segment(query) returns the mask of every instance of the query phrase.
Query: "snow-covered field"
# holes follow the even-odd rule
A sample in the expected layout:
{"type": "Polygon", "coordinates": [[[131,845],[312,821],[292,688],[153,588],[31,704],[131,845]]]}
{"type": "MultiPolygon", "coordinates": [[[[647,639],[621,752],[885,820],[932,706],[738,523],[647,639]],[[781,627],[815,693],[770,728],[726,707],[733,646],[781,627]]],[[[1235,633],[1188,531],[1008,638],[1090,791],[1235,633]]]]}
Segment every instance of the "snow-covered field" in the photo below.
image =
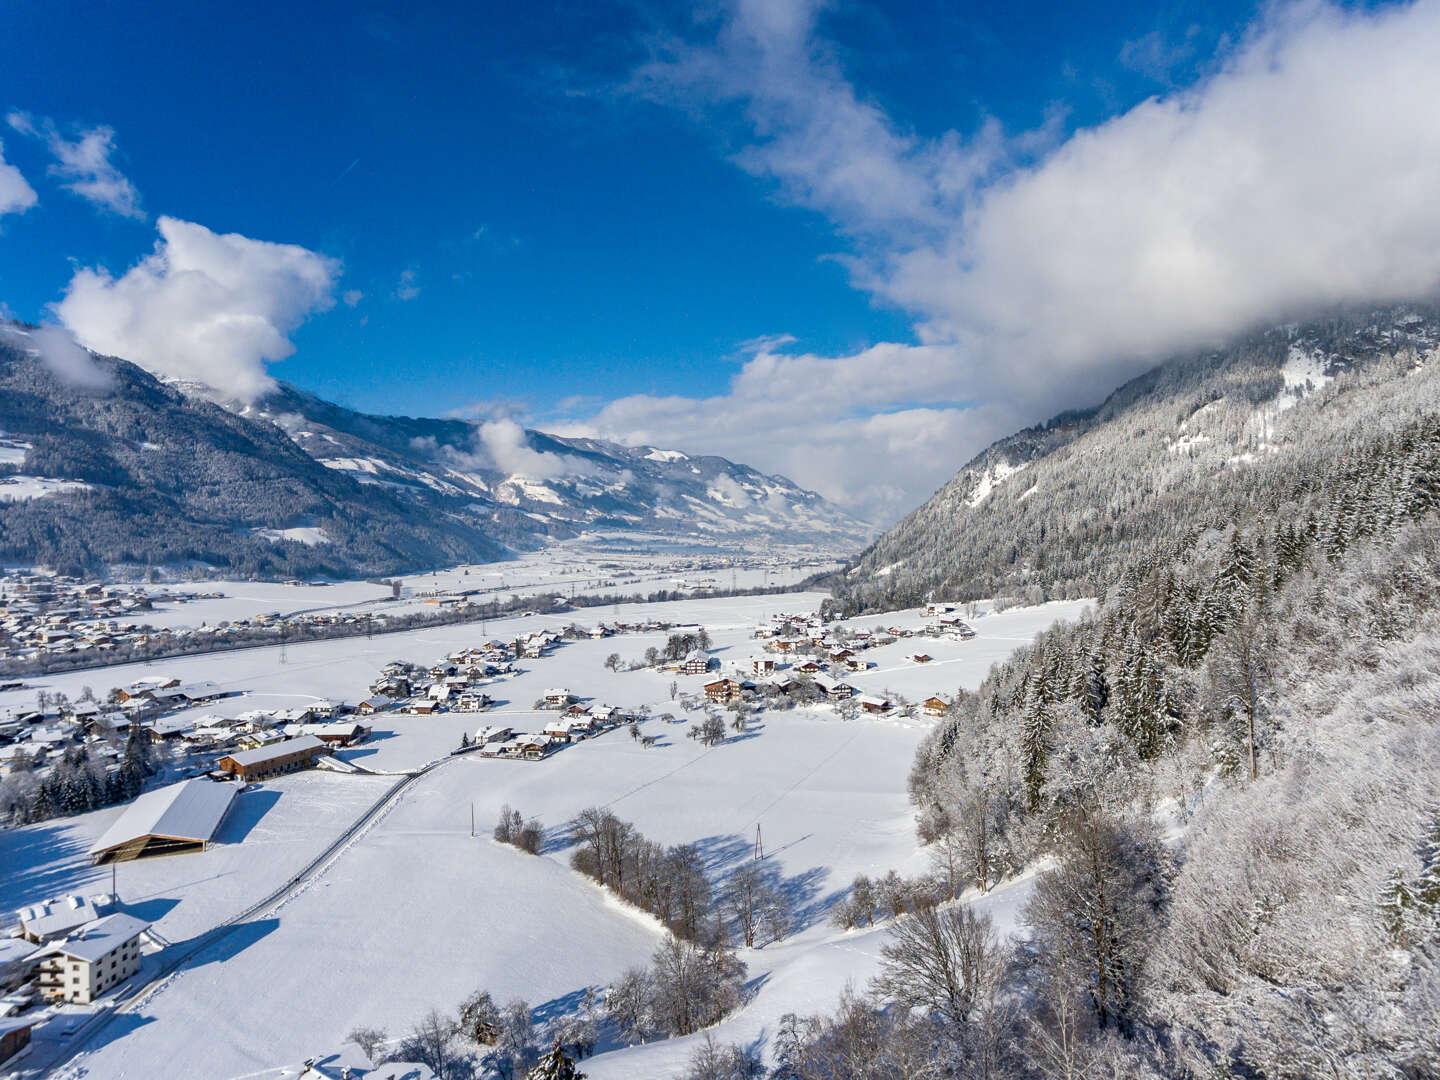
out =
{"type": "MultiPolygon", "coordinates": [[[[769,871],[780,878],[800,914],[798,932],[782,943],[742,952],[755,988],[749,1004],[714,1032],[719,1039],[750,1042],[773,1031],[780,1014],[828,1009],[848,977],[862,985],[874,969],[884,928],[840,933],[825,922],[826,908],[857,873],[921,872],[905,784],[915,748],[929,726],[922,720],[862,718],[847,722],[823,708],[766,714],[746,733],[710,750],[684,737],[689,723],[644,725],[661,743],[647,750],[618,730],[533,763],[457,757],[419,780],[297,897],[188,961],[179,974],[74,1059],[66,1074],[94,1078],[180,1075],[203,1077],[280,1076],[278,1069],[333,1046],[359,1023],[402,1032],[432,1006],[452,1013],[466,993],[484,986],[500,1001],[522,996],[547,1019],[571,1009],[586,985],[602,986],[655,950],[661,934],[648,917],[625,908],[570,870],[560,826],[586,805],[603,804],[659,842],[699,844],[716,879],[751,853],[757,823],[762,830],[769,871]],[[541,818],[551,835],[539,858],[497,846],[487,838],[501,804],[541,818]]],[[[388,788],[393,779],[312,772],[269,782],[245,796],[220,845],[205,853],[121,865],[119,890],[173,942],[189,938],[262,897],[333,840],[388,788]]],[[[322,697],[357,700],[382,663],[395,657],[427,662],[482,639],[568,623],[572,617],[532,617],[298,646],[252,650],[54,677],[34,685],[73,694],[164,672],[244,691],[210,711],[282,706],[322,697]]],[[[671,680],[694,692],[705,678],[605,670],[605,656],[637,657],[663,633],[570,642],[489,691],[503,703],[486,714],[375,718],[375,738],[345,755],[370,769],[407,770],[446,755],[464,731],[497,721],[534,729],[530,705],[547,687],[565,686],[585,699],[683,714],[668,694],[671,680]]],[[[1053,604],[978,617],[971,642],[914,638],[866,654],[878,667],[846,679],[867,692],[923,696],[977,685],[990,665],[1057,619],[1075,617],[1084,604],[1053,604]],[[906,658],[922,650],[935,660],[919,666],[906,658]]],[[[108,887],[108,870],[87,867],[83,850],[118,811],[0,833],[0,894],[5,908],[74,888],[108,887]]],[[[769,614],[814,610],[819,593],[624,606],[621,617],[704,624],[724,670],[761,653],[750,633],[769,614]]],[[[604,1051],[584,1064],[595,1079],[674,1075],[694,1048],[692,1039],[604,1051]]],[[[1024,882],[1005,885],[980,902],[1009,926],[1024,882]]],[[[856,620],[858,626],[922,624],[911,612],[856,620]]],[[[608,607],[577,613],[582,625],[614,616],[608,607]]],[[[0,696],[0,707],[33,696],[33,690],[0,696]]]]}
{"type": "MultiPolygon", "coordinates": [[[[654,593],[662,590],[727,589],[796,584],[812,574],[840,565],[833,554],[808,548],[782,547],[753,550],[739,547],[713,552],[701,551],[661,538],[635,534],[619,537],[603,533],[588,533],[503,562],[467,565],[399,578],[401,597],[392,600],[390,587],[362,581],[287,584],[238,581],[209,581],[169,585],[173,594],[222,593],[222,597],[195,600],[146,612],[141,621],[157,627],[191,627],[274,612],[284,614],[334,609],[400,615],[425,610],[438,595],[469,593],[476,602],[508,601],[514,596],[654,593]]],[[[287,538],[309,543],[329,542],[320,530],[301,528],[271,531],[273,539],[287,538]]],[[[576,617],[601,618],[591,608],[576,617]]]]}

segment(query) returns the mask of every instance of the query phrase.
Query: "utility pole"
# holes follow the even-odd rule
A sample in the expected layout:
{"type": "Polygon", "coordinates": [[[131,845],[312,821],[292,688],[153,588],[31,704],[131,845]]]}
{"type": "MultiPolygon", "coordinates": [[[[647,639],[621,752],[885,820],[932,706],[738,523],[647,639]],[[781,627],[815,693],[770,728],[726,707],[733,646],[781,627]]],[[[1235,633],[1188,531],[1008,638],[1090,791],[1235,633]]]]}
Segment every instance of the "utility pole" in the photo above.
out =
{"type": "Polygon", "coordinates": [[[475,825],[474,804],[471,800],[470,809],[470,832],[471,838],[475,838],[475,825]]]}

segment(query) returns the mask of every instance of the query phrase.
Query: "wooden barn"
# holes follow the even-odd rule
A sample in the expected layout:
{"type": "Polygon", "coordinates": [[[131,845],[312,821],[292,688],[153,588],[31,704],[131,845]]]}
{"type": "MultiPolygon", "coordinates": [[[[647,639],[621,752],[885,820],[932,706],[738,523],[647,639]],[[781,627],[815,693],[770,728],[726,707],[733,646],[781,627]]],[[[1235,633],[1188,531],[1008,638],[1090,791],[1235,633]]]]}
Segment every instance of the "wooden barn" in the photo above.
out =
{"type": "Polygon", "coordinates": [[[231,807],[238,791],[237,785],[201,779],[191,779],[142,794],[132,803],[90,849],[89,854],[95,864],[165,855],[203,851],[210,844],[231,807]]]}

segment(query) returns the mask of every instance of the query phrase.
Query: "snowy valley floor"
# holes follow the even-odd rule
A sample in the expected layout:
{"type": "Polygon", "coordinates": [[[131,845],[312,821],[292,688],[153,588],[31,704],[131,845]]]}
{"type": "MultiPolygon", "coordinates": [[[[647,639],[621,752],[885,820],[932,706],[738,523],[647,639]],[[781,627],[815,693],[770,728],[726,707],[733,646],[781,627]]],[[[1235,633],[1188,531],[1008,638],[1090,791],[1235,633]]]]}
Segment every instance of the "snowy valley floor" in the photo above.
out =
{"type": "MultiPolygon", "coordinates": [[[[485,987],[500,1001],[522,996],[545,1021],[576,1007],[585,986],[604,986],[628,967],[643,963],[662,939],[654,921],[612,899],[569,869],[563,824],[584,806],[604,805],[658,842],[699,844],[714,880],[751,854],[757,824],[763,829],[767,871],[781,881],[799,915],[797,932],[782,943],[741,952],[753,983],[750,1003],[713,1032],[719,1040],[752,1043],[770,1036],[780,1014],[830,1008],[847,979],[862,985],[874,969],[885,928],[845,933],[827,925],[827,908],[857,873],[922,872],[905,785],[914,750],[928,728],[927,721],[871,718],[842,721],[828,708],[767,713],[746,733],[710,750],[684,737],[690,722],[668,694],[671,680],[693,693],[705,679],[603,669],[605,656],[637,657],[664,633],[572,642],[490,690],[503,703],[489,713],[377,718],[374,739],[344,755],[367,769],[409,771],[447,754],[464,732],[497,721],[535,731],[543,717],[529,708],[547,687],[566,686],[582,698],[675,713],[681,723],[644,725],[661,743],[646,750],[620,729],[533,763],[456,757],[418,781],[297,895],[199,953],[131,1015],[119,1017],[64,1070],[74,1077],[269,1077],[335,1045],[356,1025],[379,1026],[399,1035],[432,1006],[451,1012],[470,991],[485,987]],[[540,858],[497,845],[487,838],[502,803],[543,820],[549,836],[540,858]]],[[[245,793],[210,852],[119,866],[119,895],[171,942],[184,942],[257,901],[303,866],[388,790],[395,778],[310,772],[264,783],[245,793]]],[[[162,672],[215,681],[242,692],[211,711],[232,712],[326,698],[357,700],[386,659],[429,661],[482,639],[571,622],[569,617],[532,617],[398,635],[290,646],[283,665],[275,648],[55,677],[44,689],[104,688],[162,672]]],[[[1055,604],[982,616],[972,642],[911,639],[866,654],[878,666],[846,679],[864,692],[902,694],[912,700],[977,685],[991,665],[1057,619],[1075,617],[1084,604],[1055,604]],[[906,658],[922,650],[936,659],[922,666],[906,658]]],[[[109,869],[89,867],[83,851],[120,811],[110,810],[0,833],[0,906],[11,908],[64,891],[109,889],[109,869]]],[[[760,654],[752,629],[773,612],[814,610],[819,594],[627,605],[623,617],[703,623],[725,668],[760,654]]],[[[594,1079],[674,1076],[693,1050],[694,1038],[605,1050],[583,1066],[594,1079]]],[[[1007,929],[1026,884],[1014,881],[979,901],[1007,929]]],[[[855,621],[861,626],[922,623],[914,611],[855,621]]],[[[612,615],[607,609],[578,614],[583,625],[612,615]]]]}

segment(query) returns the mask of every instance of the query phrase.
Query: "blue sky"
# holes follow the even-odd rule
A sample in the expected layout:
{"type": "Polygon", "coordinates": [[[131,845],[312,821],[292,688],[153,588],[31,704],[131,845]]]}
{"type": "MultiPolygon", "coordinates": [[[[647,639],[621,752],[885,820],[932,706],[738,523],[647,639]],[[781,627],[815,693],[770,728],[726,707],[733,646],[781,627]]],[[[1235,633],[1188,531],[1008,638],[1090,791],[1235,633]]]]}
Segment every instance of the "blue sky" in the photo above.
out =
{"type": "MultiPolygon", "coordinates": [[[[1190,341],[1193,330],[1090,346],[1113,361],[1080,360],[1049,388],[1043,369],[1014,395],[999,391],[983,345],[995,332],[971,300],[936,299],[911,260],[922,249],[952,266],[985,195],[1063,156],[1077,133],[1108,129],[1140,107],[1199,93],[1258,36],[1273,45],[1350,32],[1359,14],[1308,4],[1309,16],[1269,17],[1248,4],[1008,4],[1003,11],[964,11],[949,3],[648,3],[422,4],[363,10],[351,4],[106,4],[21,0],[0,15],[11,47],[0,75],[0,108],[22,117],[0,126],[3,160],[29,183],[36,205],[0,216],[0,301],[15,318],[47,322],[78,269],[102,267],[117,279],[155,249],[161,216],[258,241],[292,245],[336,261],[303,310],[275,320],[296,351],[269,374],[364,410],[429,414],[517,409],[532,422],[623,438],[683,437],[810,483],[876,517],[894,516],[1007,425],[1103,395],[1145,349],[1190,341]],[[761,377],[795,388],[827,377],[825,363],[861,358],[882,383],[896,372],[971,372],[910,380],[891,393],[823,404],[827,424],[893,419],[881,442],[901,454],[908,415],[925,422],[924,458],[891,463],[918,470],[912,482],[861,480],[857,457],[838,470],[809,469],[804,430],[788,434],[785,449],[683,420],[708,400],[721,407],[761,377]],[[63,144],[103,126],[114,132],[106,163],[136,194],[120,212],[67,191],[46,122],[63,144]],[[974,153],[988,122],[999,135],[995,153],[974,153]],[[889,198],[913,180],[925,196],[889,198]],[[682,417],[677,427],[655,421],[657,409],[682,417]]],[[[70,323],[87,345],[109,341],[77,301],[70,323]]],[[[809,406],[800,392],[789,401],[802,419],[809,406]]]]}

